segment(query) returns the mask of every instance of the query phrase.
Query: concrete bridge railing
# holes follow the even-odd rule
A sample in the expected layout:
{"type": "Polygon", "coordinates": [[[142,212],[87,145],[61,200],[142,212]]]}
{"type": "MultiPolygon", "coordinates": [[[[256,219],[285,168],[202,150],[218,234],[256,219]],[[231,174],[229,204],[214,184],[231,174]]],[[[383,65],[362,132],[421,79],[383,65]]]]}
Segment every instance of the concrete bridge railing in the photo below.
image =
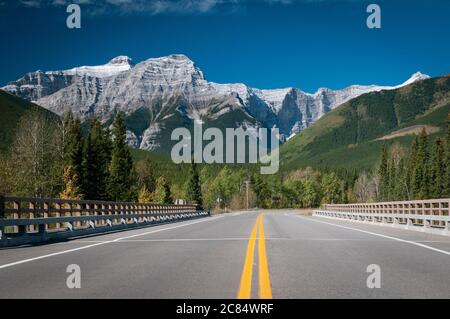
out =
{"type": "Polygon", "coordinates": [[[122,230],[154,224],[167,223],[209,216],[209,212],[205,211],[194,205],[165,205],[124,202],[93,201],[79,200],[67,200],[43,198],[21,197],[0,195],[0,247],[28,244],[52,240],[57,240],[111,231],[122,230]]]}
{"type": "Polygon", "coordinates": [[[345,219],[354,221],[365,222],[395,227],[445,235],[450,235],[450,199],[434,199],[432,200],[421,200],[373,203],[353,204],[333,204],[325,205],[323,209],[314,211],[314,215],[335,218],[345,219]]]}

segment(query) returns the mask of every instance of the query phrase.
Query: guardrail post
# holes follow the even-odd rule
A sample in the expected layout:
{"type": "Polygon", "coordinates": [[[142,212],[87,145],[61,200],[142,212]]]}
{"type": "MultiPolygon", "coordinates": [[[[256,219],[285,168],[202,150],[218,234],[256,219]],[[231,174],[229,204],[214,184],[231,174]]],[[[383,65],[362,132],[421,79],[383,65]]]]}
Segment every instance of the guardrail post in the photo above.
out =
{"type": "MultiPolygon", "coordinates": [[[[56,210],[57,210],[54,214],[55,217],[60,217],[61,215],[61,204],[59,203],[55,203],[55,205],[54,205],[56,210]]],[[[61,224],[59,223],[55,223],[55,228],[59,230],[61,228],[61,224]]]]}
{"type": "Polygon", "coordinates": [[[411,218],[407,218],[407,223],[406,224],[408,228],[414,226],[413,219],[411,218]]]}
{"type": "MultiPolygon", "coordinates": [[[[98,203],[93,205],[94,209],[94,214],[92,215],[96,216],[99,215],[98,209],[99,209],[98,203]]],[[[101,226],[101,221],[96,219],[95,218],[93,222],[95,227],[99,226],[100,224],[101,226]]]]}
{"type": "MultiPolygon", "coordinates": [[[[74,206],[76,207],[76,211],[75,216],[80,217],[82,216],[82,205],[78,203],[74,206]]],[[[78,222],[74,222],[73,225],[74,228],[81,228],[82,224],[80,221],[76,221],[78,222]]]]}
{"type": "MultiPolygon", "coordinates": [[[[36,208],[36,204],[34,202],[30,202],[29,205],[30,212],[29,213],[28,217],[29,219],[33,219],[35,218],[35,214],[34,212],[36,208]]],[[[36,229],[35,225],[29,225],[28,227],[28,231],[30,232],[34,232],[36,229]]]]}
{"type": "MultiPolygon", "coordinates": [[[[43,209],[45,210],[42,214],[43,219],[44,218],[48,218],[49,203],[45,202],[44,204],[43,202],[43,209]]],[[[39,234],[43,235],[45,234],[47,229],[47,225],[45,224],[39,224],[38,226],[38,230],[39,234]]]]}
{"type": "MultiPolygon", "coordinates": [[[[13,218],[16,219],[20,219],[21,215],[20,212],[20,208],[21,206],[19,201],[14,201],[13,206],[15,211],[12,215],[13,218]]],[[[23,235],[27,234],[26,233],[26,226],[24,225],[18,225],[17,228],[18,234],[23,235]]]]}

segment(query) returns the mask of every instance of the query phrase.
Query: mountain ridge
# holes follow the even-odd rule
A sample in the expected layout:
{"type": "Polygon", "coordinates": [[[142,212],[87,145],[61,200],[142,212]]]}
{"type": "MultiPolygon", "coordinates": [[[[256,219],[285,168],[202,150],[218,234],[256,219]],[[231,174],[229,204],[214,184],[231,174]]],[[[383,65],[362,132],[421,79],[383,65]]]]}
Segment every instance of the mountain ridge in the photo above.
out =
{"type": "Polygon", "coordinates": [[[372,168],[378,160],[382,146],[398,143],[408,147],[414,135],[420,130],[416,128],[427,128],[430,135],[435,136],[444,136],[447,131],[447,121],[450,110],[450,74],[413,83],[394,90],[375,92],[362,95],[343,104],[324,116],[309,127],[283,145],[280,150],[281,166],[288,170],[306,166],[362,169],[367,170],[372,168]]]}
{"type": "Polygon", "coordinates": [[[231,127],[280,127],[282,142],[302,131],[324,115],[338,106],[365,93],[384,90],[392,90],[407,84],[429,78],[426,74],[416,73],[400,86],[355,85],[339,90],[321,88],[314,93],[308,93],[293,87],[277,89],[259,89],[250,87],[242,83],[221,84],[207,81],[201,69],[184,54],[176,54],[163,57],[147,59],[136,64],[128,56],[119,56],[100,66],[84,66],[61,71],[35,72],[28,73],[23,77],[6,85],[3,89],[46,108],[60,115],[69,110],[81,117],[84,121],[95,115],[104,123],[109,122],[117,112],[123,113],[129,125],[128,138],[129,144],[140,149],[159,150],[165,142],[160,140],[161,136],[170,137],[165,131],[171,130],[178,125],[187,126],[194,120],[201,120],[211,125],[215,123],[224,122],[231,127]],[[226,121],[219,120],[226,117],[226,121]]]}

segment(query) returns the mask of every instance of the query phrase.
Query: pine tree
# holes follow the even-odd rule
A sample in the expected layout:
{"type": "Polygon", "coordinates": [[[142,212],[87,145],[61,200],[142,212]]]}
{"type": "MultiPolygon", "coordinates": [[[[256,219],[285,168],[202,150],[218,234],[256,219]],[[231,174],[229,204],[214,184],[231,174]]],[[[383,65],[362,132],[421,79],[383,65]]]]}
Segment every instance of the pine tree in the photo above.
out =
{"type": "Polygon", "coordinates": [[[419,137],[417,134],[411,144],[411,147],[409,156],[409,160],[406,168],[405,183],[406,189],[407,187],[408,200],[411,200],[415,198],[414,189],[413,182],[414,184],[414,174],[416,166],[418,154],[419,142],[419,137]]]}
{"type": "Polygon", "coordinates": [[[386,200],[392,201],[396,200],[395,187],[398,183],[397,178],[396,164],[394,158],[391,158],[388,162],[388,169],[387,167],[388,175],[388,179],[386,195],[387,196],[386,200]]]}
{"type": "Polygon", "coordinates": [[[126,127],[119,113],[115,116],[113,132],[113,144],[110,168],[109,185],[108,189],[111,199],[117,201],[122,201],[131,200],[132,195],[131,191],[132,181],[132,175],[133,163],[130,151],[126,143],[126,127]]]}
{"type": "Polygon", "coordinates": [[[172,202],[172,198],[171,194],[170,187],[167,181],[164,177],[159,177],[156,182],[156,188],[153,197],[154,202],[158,204],[171,204],[172,202]]]}
{"type": "Polygon", "coordinates": [[[395,184],[394,188],[395,200],[408,200],[408,184],[407,171],[407,167],[405,163],[405,159],[401,158],[398,164],[398,166],[396,172],[396,177],[397,181],[395,184]]]}
{"type": "Polygon", "coordinates": [[[429,185],[428,158],[429,156],[427,148],[428,147],[427,134],[424,128],[418,138],[417,151],[415,162],[415,166],[413,171],[412,180],[412,190],[415,199],[424,199],[428,197],[429,190],[428,189],[429,185]]]}
{"type": "Polygon", "coordinates": [[[108,167],[111,155],[110,154],[110,140],[108,135],[108,131],[103,129],[101,124],[95,117],[91,122],[91,126],[88,134],[85,140],[83,152],[83,188],[82,192],[87,200],[105,200],[109,199],[107,190],[108,176],[108,167]]]}
{"type": "Polygon", "coordinates": [[[342,199],[342,187],[341,182],[338,178],[336,174],[333,172],[328,174],[324,174],[322,178],[321,185],[323,192],[324,196],[321,201],[325,204],[332,204],[339,203],[342,199]]]}
{"type": "Polygon", "coordinates": [[[383,145],[381,155],[381,162],[379,167],[378,172],[380,183],[380,200],[387,200],[389,192],[389,182],[388,161],[388,153],[386,145],[383,145]]]}
{"type": "Polygon", "coordinates": [[[197,164],[193,161],[192,161],[189,174],[189,179],[186,185],[186,193],[188,201],[195,204],[199,206],[203,205],[202,193],[201,188],[201,184],[199,174],[197,168],[197,164]]]}
{"type": "Polygon", "coordinates": [[[320,184],[313,178],[308,178],[304,183],[304,192],[302,202],[304,207],[309,208],[317,207],[320,205],[321,197],[320,184]]]}
{"type": "Polygon", "coordinates": [[[63,153],[63,165],[66,170],[69,166],[71,174],[75,177],[74,184],[75,188],[82,189],[82,178],[83,172],[82,168],[83,156],[83,139],[81,129],[81,122],[79,118],[74,118],[73,114],[70,112],[65,116],[63,124],[65,134],[64,138],[63,153]]]}
{"type": "Polygon", "coordinates": [[[448,126],[446,141],[445,146],[445,175],[444,184],[443,197],[450,197],[450,112],[448,115],[447,127],[448,126]]]}
{"type": "Polygon", "coordinates": [[[442,139],[436,139],[434,144],[430,164],[429,162],[430,174],[429,186],[430,194],[430,198],[439,198],[444,195],[444,191],[445,185],[444,180],[446,171],[445,162],[445,154],[442,139]]]}
{"type": "Polygon", "coordinates": [[[251,184],[255,193],[256,197],[256,205],[259,207],[264,208],[268,208],[270,204],[269,205],[269,200],[271,196],[271,194],[270,189],[265,176],[260,174],[256,174],[252,176],[251,184]]]}

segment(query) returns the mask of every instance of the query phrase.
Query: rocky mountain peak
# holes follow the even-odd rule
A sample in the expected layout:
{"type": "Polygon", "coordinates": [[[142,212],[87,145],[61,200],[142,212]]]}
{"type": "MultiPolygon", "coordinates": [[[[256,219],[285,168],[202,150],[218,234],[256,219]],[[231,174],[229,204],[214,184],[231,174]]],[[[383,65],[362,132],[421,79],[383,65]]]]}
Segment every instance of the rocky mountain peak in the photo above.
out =
{"type": "Polygon", "coordinates": [[[118,56],[110,60],[107,64],[110,65],[127,65],[134,66],[134,62],[133,61],[130,57],[122,55],[120,56],[118,56]]]}
{"type": "Polygon", "coordinates": [[[430,78],[430,76],[426,75],[419,71],[419,72],[414,73],[410,78],[401,85],[402,86],[408,85],[413,83],[419,81],[425,80],[430,78]]]}
{"type": "Polygon", "coordinates": [[[84,121],[94,115],[106,123],[118,112],[122,112],[131,125],[127,134],[131,145],[145,149],[157,149],[164,146],[166,142],[162,136],[170,136],[169,130],[178,125],[185,125],[193,120],[224,125],[229,128],[242,126],[251,127],[278,127],[283,138],[292,136],[310,125],[326,113],[349,100],[366,93],[383,90],[390,90],[429,78],[426,74],[418,72],[400,86],[353,85],[340,90],[332,90],[324,87],[313,93],[307,93],[292,87],[276,89],[258,89],[250,87],[243,83],[221,84],[207,81],[202,72],[189,57],[181,53],[167,56],[147,59],[135,65],[130,57],[123,55],[114,58],[104,65],[76,67],[68,70],[29,73],[20,79],[9,83],[4,90],[36,103],[58,114],[62,114],[69,109],[84,121]]]}

